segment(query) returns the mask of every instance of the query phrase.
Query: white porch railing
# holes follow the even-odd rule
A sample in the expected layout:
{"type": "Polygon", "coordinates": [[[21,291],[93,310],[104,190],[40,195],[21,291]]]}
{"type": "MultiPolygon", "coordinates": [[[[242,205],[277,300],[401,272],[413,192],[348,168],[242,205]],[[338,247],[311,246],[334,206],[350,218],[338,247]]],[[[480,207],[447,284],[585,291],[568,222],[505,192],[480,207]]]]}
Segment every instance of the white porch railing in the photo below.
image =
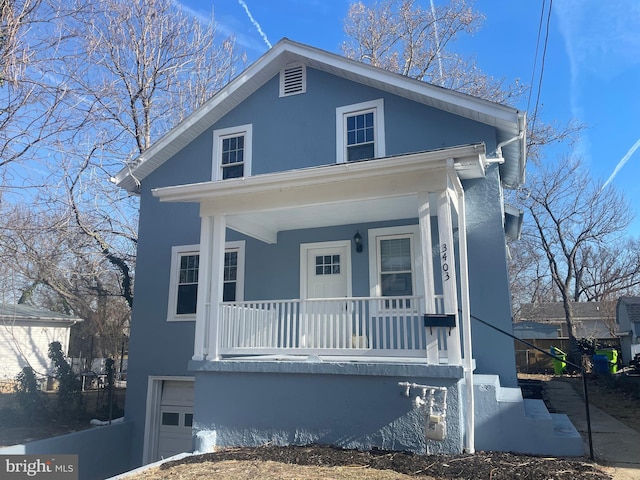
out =
{"type": "MultiPolygon", "coordinates": [[[[336,355],[383,357],[427,357],[427,349],[437,349],[437,363],[459,363],[459,359],[449,359],[447,343],[459,339],[458,330],[445,327],[425,327],[422,314],[425,310],[422,296],[404,297],[359,297],[324,299],[253,301],[225,303],[220,306],[219,325],[219,354],[224,355],[309,354],[327,356],[336,355]]],[[[437,296],[436,301],[436,311],[442,312],[442,296],[437,296]]]]}

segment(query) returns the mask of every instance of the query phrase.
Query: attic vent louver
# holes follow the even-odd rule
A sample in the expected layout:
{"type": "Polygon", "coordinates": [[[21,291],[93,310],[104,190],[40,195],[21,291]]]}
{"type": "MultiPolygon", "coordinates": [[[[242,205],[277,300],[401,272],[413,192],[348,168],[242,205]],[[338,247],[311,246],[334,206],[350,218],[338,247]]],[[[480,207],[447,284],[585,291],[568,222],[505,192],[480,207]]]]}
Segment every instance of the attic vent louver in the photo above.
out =
{"type": "Polygon", "coordinates": [[[306,65],[298,63],[287,65],[280,73],[280,97],[304,93],[306,92],[306,65]]]}

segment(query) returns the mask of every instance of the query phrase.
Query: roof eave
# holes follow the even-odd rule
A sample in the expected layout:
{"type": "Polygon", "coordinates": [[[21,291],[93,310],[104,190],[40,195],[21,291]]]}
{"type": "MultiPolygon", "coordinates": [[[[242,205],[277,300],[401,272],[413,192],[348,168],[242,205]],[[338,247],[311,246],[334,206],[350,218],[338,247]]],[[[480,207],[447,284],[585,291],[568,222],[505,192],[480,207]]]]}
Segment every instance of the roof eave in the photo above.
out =
{"type": "MultiPolygon", "coordinates": [[[[285,39],[281,40],[237,77],[179,124],[158,140],[146,151],[118,172],[113,179],[115,184],[133,193],[138,193],[140,182],[156,168],[171,157],[212,124],[223,114],[232,109],[251,93],[256,90],[288,63],[304,59],[311,68],[323,69],[338,75],[460,115],[497,128],[501,141],[523,133],[525,116],[516,109],[393,73],[322,50],[285,39]],[[211,112],[220,110],[215,115],[211,112]]],[[[512,179],[507,179],[505,186],[512,189],[524,180],[525,139],[523,138],[516,149],[505,148],[505,161],[519,173],[512,179]]]]}

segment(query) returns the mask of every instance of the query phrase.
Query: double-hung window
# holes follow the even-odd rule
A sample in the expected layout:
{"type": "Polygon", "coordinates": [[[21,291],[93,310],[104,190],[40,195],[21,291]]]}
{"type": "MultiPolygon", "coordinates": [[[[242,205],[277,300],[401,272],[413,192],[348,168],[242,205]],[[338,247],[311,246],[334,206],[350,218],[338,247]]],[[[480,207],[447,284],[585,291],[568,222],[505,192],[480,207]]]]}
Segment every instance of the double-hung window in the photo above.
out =
{"type": "MultiPolygon", "coordinates": [[[[420,277],[421,273],[417,271],[416,250],[418,243],[417,237],[418,233],[416,225],[397,227],[389,227],[369,230],[369,244],[376,247],[370,249],[370,277],[371,295],[382,297],[413,297],[420,291],[422,283],[420,277]]],[[[380,308],[386,309],[393,308],[417,308],[418,304],[409,298],[390,298],[383,301],[380,308]]]]}
{"type": "Polygon", "coordinates": [[[409,296],[413,295],[413,282],[414,274],[412,257],[411,238],[408,234],[403,236],[381,237],[378,240],[380,271],[381,296],[409,296]]]}
{"type": "MultiPolygon", "coordinates": [[[[199,245],[173,246],[172,251],[171,278],[169,296],[168,317],[169,321],[186,320],[195,320],[197,301],[197,295],[199,275],[199,245]]],[[[243,282],[244,270],[244,242],[227,242],[224,256],[223,293],[223,302],[239,301],[243,299],[244,286],[243,282]]]]}
{"type": "Polygon", "coordinates": [[[246,177],[251,175],[252,145],[252,124],[235,127],[214,130],[214,153],[212,179],[217,180],[246,177]]]}
{"type": "Polygon", "coordinates": [[[377,158],[385,156],[384,114],[382,98],[378,100],[340,107],[336,111],[336,125],[337,163],[349,162],[377,158]]]}
{"type": "Polygon", "coordinates": [[[182,315],[195,315],[196,310],[199,264],[199,253],[191,252],[179,253],[179,267],[177,285],[175,314],[179,316],[182,315]]]}

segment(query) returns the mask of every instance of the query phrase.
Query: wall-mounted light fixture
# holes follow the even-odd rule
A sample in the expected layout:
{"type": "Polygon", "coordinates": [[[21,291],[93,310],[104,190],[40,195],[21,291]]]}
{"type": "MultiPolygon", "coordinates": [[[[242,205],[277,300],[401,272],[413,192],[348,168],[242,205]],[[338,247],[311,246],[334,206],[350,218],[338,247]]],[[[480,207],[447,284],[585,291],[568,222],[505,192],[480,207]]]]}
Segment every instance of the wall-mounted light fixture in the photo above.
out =
{"type": "Polygon", "coordinates": [[[353,238],[356,250],[359,253],[363,251],[362,237],[359,233],[359,231],[357,231],[353,238]]]}

